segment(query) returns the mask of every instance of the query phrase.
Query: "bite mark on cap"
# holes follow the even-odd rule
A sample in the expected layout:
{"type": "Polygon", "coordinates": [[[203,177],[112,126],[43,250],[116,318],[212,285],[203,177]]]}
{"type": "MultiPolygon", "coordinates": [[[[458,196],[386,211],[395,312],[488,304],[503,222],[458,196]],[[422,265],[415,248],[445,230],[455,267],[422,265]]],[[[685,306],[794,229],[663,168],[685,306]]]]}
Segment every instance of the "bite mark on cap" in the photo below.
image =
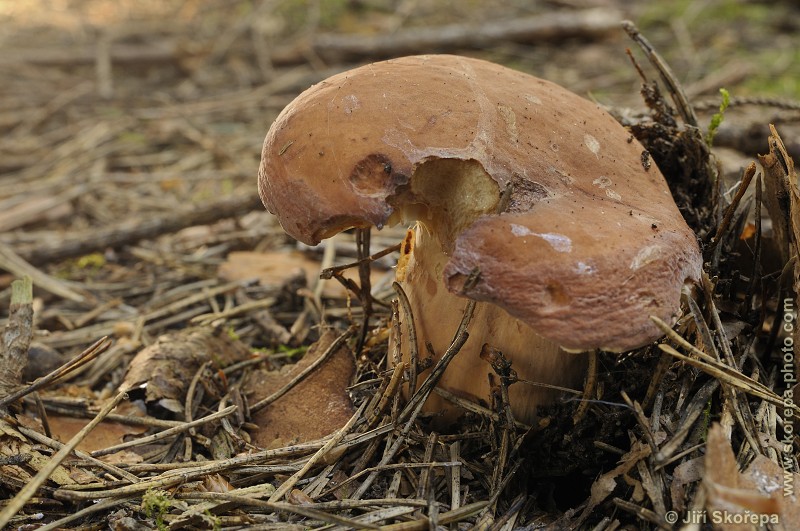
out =
{"type": "Polygon", "coordinates": [[[601,176],[593,180],[592,184],[598,187],[604,191],[607,197],[616,201],[620,202],[622,198],[620,194],[611,188],[614,184],[612,180],[605,176],[601,176]]]}
{"type": "Polygon", "coordinates": [[[600,147],[601,147],[599,142],[596,138],[588,134],[584,134],[584,144],[595,156],[599,158],[600,147]]]}
{"type": "Polygon", "coordinates": [[[557,252],[571,252],[572,248],[572,243],[571,239],[563,235],[551,233],[537,233],[522,225],[511,223],[511,233],[518,237],[532,236],[540,238],[544,240],[557,252]]]}
{"type": "Polygon", "coordinates": [[[349,176],[349,181],[355,191],[363,196],[370,197],[383,197],[390,193],[396,184],[399,176],[393,169],[391,161],[388,157],[380,153],[374,153],[367,156],[355,164],[349,176]]]}
{"type": "Polygon", "coordinates": [[[660,245],[650,245],[641,249],[632,260],[630,265],[630,269],[635,271],[660,258],[662,253],[660,245]]]}
{"type": "Polygon", "coordinates": [[[498,103],[497,106],[498,111],[505,124],[507,132],[514,143],[518,142],[518,133],[516,121],[516,115],[510,107],[502,103],[498,103]]]}
{"type": "Polygon", "coordinates": [[[361,103],[359,99],[353,94],[343,97],[343,107],[345,114],[349,115],[361,107],[361,103]]]}

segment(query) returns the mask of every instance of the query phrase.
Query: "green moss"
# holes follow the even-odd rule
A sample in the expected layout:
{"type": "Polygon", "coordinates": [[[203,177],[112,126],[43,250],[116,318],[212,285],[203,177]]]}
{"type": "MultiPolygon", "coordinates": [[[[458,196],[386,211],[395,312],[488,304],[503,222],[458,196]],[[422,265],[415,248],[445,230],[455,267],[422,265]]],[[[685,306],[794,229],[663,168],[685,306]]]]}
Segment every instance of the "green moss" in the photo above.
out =
{"type": "Polygon", "coordinates": [[[105,256],[101,253],[94,253],[85,255],[77,259],[75,263],[77,268],[83,270],[87,269],[92,270],[97,270],[105,266],[107,262],[106,261],[105,256]]]}
{"type": "Polygon", "coordinates": [[[705,139],[709,147],[713,144],[713,140],[724,118],[724,114],[730,103],[730,94],[725,88],[721,88],[719,92],[720,92],[722,99],[719,107],[719,111],[712,116],[705,139]]]}
{"type": "Polygon", "coordinates": [[[286,345],[281,345],[277,348],[277,352],[282,354],[287,357],[290,358],[297,356],[304,355],[309,347],[303,346],[295,348],[290,347],[286,345]]]}
{"type": "Polygon", "coordinates": [[[155,489],[150,489],[142,496],[142,507],[149,519],[153,518],[158,529],[162,531],[166,531],[168,527],[163,516],[172,508],[172,499],[167,491],[155,489]]]}

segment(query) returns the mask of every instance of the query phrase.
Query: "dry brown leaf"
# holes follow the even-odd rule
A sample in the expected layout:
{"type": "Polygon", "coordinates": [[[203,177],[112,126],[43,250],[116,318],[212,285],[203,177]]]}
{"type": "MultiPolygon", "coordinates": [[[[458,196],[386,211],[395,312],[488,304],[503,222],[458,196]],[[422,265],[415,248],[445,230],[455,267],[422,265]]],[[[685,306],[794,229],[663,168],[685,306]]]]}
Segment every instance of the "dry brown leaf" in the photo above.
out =
{"type": "Polygon", "coordinates": [[[800,483],[800,474],[795,474],[785,470],[778,464],[764,456],[759,455],[753,460],[744,473],[743,486],[753,489],[763,494],[768,495],[777,502],[779,519],[785,529],[800,529],[800,497],[795,489],[800,483]]]}
{"type": "Polygon", "coordinates": [[[569,522],[569,525],[580,527],[584,520],[594,512],[595,508],[599,505],[613,492],[617,485],[617,478],[624,477],[637,465],[640,460],[644,459],[650,455],[651,449],[647,444],[637,441],[632,445],[631,450],[621,457],[619,465],[610,471],[603,474],[592,484],[591,491],[591,495],[585,508],[577,519],[569,522]]]}
{"type": "Polygon", "coordinates": [[[288,494],[287,499],[288,502],[294,505],[299,505],[310,504],[314,503],[314,500],[306,494],[306,493],[299,489],[292,489],[290,493],[288,494]]]}
{"type": "Polygon", "coordinates": [[[130,450],[122,450],[111,454],[105,455],[98,457],[98,459],[109,464],[116,465],[131,465],[141,463],[145,460],[140,454],[130,450]]]}
{"type": "MultiPolygon", "coordinates": [[[[97,425],[90,435],[82,440],[75,449],[88,453],[121,443],[127,435],[137,436],[143,434],[149,429],[145,426],[127,425],[106,420],[97,425]]],[[[48,417],[48,423],[52,438],[63,443],[68,441],[89,423],[89,419],[72,417],[50,413],[48,417]]],[[[140,462],[141,458],[138,454],[126,452],[104,456],[102,460],[114,464],[130,464],[140,462]]],[[[40,420],[27,415],[16,415],[16,419],[20,425],[44,434],[44,429],[40,420]]],[[[113,411],[117,414],[131,416],[144,417],[145,413],[137,406],[129,402],[123,402],[113,411]]],[[[87,389],[73,386],[71,390],[85,393],[87,389]]],[[[94,397],[87,396],[91,401],[94,397]]]]}
{"type": "Polygon", "coordinates": [[[750,239],[754,237],[756,233],[756,228],[754,223],[748,222],[743,228],[739,236],[740,240],[746,240],[750,239]]]}
{"type": "MultiPolygon", "coordinates": [[[[45,467],[50,460],[50,456],[43,455],[30,444],[25,437],[10,424],[4,420],[0,418],[0,456],[9,458],[13,456],[31,456],[26,463],[19,465],[6,465],[0,466],[0,474],[8,478],[12,478],[24,483],[28,481],[41,469],[45,467]]],[[[50,476],[49,479],[62,487],[76,486],[76,480],[72,477],[71,470],[63,465],[59,465],[50,476]]]]}
{"type": "Polygon", "coordinates": [[[235,488],[224,477],[219,474],[211,474],[203,477],[202,480],[202,487],[205,492],[226,493],[235,490],[235,488]]]}
{"type": "Polygon", "coordinates": [[[717,529],[724,531],[752,530],[757,523],[777,524],[774,529],[798,529],[797,508],[797,498],[784,498],[782,489],[783,471],[773,463],[774,467],[767,465],[764,461],[771,463],[767,458],[757,458],[745,474],[741,473],[730,443],[723,428],[718,424],[714,424],[709,431],[706,447],[705,470],[703,485],[706,491],[706,519],[717,529]]]}
{"type": "MultiPolygon", "coordinates": [[[[269,252],[233,252],[229,254],[226,261],[220,265],[218,272],[219,277],[226,281],[232,281],[245,280],[257,278],[262,285],[281,285],[302,271],[305,275],[309,286],[313,285],[320,272],[320,262],[299,251],[273,251],[269,252]]],[[[330,280],[325,283],[322,296],[326,298],[335,298],[342,299],[347,297],[347,291],[337,280],[330,280]]],[[[343,276],[359,283],[357,267],[343,271],[343,276]]],[[[381,273],[373,269],[371,276],[371,280],[374,286],[381,278],[381,273]]]]}
{"type": "Polygon", "coordinates": [[[686,493],[686,486],[701,480],[704,469],[704,458],[699,457],[688,460],[680,464],[674,469],[672,481],[670,483],[670,495],[673,509],[677,511],[681,511],[685,509],[686,493]]]}
{"type": "MultiPolygon", "coordinates": [[[[125,437],[131,435],[140,435],[147,431],[147,427],[127,425],[113,422],[104,421],[97,425],[92,431],[90,436],[83,439],[76,449],[89,453],[122,443],[125,437]]],[[[53,438],[62,442],[68,441],[91,421],[90,420],[59,415],[48,415],[48,421],[53,438]]]]}
{"type": "MultiPolygon", "coordinates": [[[[350,383],[355,370],[355,365],[350,349],[344,346],[335,352],[323,363],[285,394],[253,416],[253,422],[262,428],[252,435],[254,444],[266,448],[284,446],[293,442],[320,438],[341,428],[355,412],[345,389],[350,383]]],[[[244,389],[252,404],[270,395],[285,385],[323,354],[336,338],[336,334],[327,330],[323,335],[308,351],[302,360],[279,371],[264,371],[254,374],[244,389]]]]}
{"type": "Polygon", "coordinates": [[[188,386],[196,372],[204,362],[211,361],[218,367],[223,367],[235,362],[247,359],[251,352],[239,341],[231,338],[225,331],[215,331],[209,328],[192,328],[160,336],[156,342],[142,350],[132,360],[122,385],[123,388],[134,388],[146,383],[145,393],[147,402],[158,402],[168,409],[182,411],[181,405],[188,386]]]}
{"type": "MultiPolygon", "coordinates": [[[[338,500],[349,498],[352,495],[354,488],[351,483],[346,483],[343,487],[335,489],[332,494],[338,500]]],[[[343,483],[349,479],[348,475],[338,469],[333,474],[330,483],[331,488],[343,483]]]]}

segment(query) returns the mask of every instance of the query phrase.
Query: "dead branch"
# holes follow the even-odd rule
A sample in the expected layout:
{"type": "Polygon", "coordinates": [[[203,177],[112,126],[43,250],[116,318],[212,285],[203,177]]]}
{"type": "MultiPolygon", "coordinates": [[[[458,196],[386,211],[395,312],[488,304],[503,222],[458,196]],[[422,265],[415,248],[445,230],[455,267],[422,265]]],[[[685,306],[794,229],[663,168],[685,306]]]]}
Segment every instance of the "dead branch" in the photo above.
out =
{"type": "Polygon", "coordinates": [[[27,362],[28,351],[33,335],[32,282],[30,276],[16,281],[12,284],[12,294],[8,321],[0,339],[0,396],[6,396],[12,394],[21,383],[22,373],[27,362]]]}
{"type": "MultiPolygon", "coordinates": [[[[95,46],[87,45],[82,47],[64,48],[49,47],[42,49],[29,49],[5,54],[0,60],[0,67],[7,67],[22,63],[40,66],[65,67],[83,65],[93,65],[97,60],[97,50],[95,46]]],[[[128,44],[112,44],[108,52],[112,64],[126,65],[168,63],[177,63],[182,59],[192,57],[175,42],[169,41],[149,41],[144,43],[128,44]]]]}
{"type": "Polygon", "coordinates": [[[273,64],[282,65],[305,62],[310,52],[328,63],[363,58],[377,58],[462,49],[486,48],[501,42],[534,43],[547,41],[556,42],[571,38],[591,39],[606,36],[616,31],[622,14],[614,10],[599,8],[572,12],[550,12],[535,16],[510,20],[494,21],[484,21],[474,24],[459,24],[402,30],[392,34],[370,35],[350,35],[324,34],[315,36],[311,42],[276,49],[272,56],[273,64]]]}
{"type": "MultiPolygon", "coordinates": [[[[768,124],[762,120],[745,123],[723,122],[714,139],[714,145],[731,148],[751,156],[764,151],[764,139],[770,136],[771,132],[768,124]]],[[[784,146],[788,154],[794,159],[800,160],[800,128],[797,124],[800,118],[793,123],[779,126],[785,140],[784,146]]]]}
{"type": "Polygon", "coordinates": [[[67,236],[57,241],[43,242],[21,248],[17,253],[26,260],[34,264],[46,263],[83,255],[112,247],[117,247],[176,231],[191,226],[212,223],[229,217],[238,216],[260,208],[260,201],[256,193],[229,197],[199,206],[187,211],[169,213],[149,219],[127,219],[106,228],[90,230],[90,234],[80,234],[67,236]]]}

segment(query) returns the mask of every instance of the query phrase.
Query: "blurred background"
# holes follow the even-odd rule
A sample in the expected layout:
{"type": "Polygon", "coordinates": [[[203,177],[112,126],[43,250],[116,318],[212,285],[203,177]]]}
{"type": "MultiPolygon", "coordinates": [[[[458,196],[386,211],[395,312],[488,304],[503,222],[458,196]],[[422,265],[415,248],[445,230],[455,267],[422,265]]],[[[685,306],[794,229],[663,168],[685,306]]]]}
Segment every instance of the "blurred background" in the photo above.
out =
{"type": "MultiPolygon", "coordinates": [[[[724,86],[734,98],[770,98],[770,106],[733,105],[716,141],[719,148],[736,148],[723,156],[734,173],[759,150],[764,152],[767,122],[797,126],[800,94],[800,10],[796,2],[727,0],[677,1],[567,0],[554,1],[485,0],[0,0],[0,242],[25,260],[55,276],[81,281],[100,278],[109,282],[115,278],[106,265],[120,259],[112,251],[120,246],[225,218],[237,219],[228,229],[185,233],[168,245],[138,246],[136,260],[187,268],[215,265],[230,250],[288,243],[257,200],[255,182],[262,140],[275,115],[302,89],[336,72],[385,57],[441,51],[481,57],[544,77],[617,110],[643,108],[638,92],[641,80],[625,51],[636,47],[618,26],[622,19],[632,19],[670,64],[706,123],[720,103],[719,89],[724,86]],[[82,258],[77,265],[62,260],[82,258]]],[[[20,276],[26,269],[0,255],[0,269],[20,276]]],[[[5,300],[12,274],[0,275],[0,301],[5,300]]],[[[649,77],[657,77],[640,51],[632,50],[649,77]]],[[[782,133],[788,145],[797,145],[796,135],[782,133]]]]}
{"type": "MultiPolygon", "coordinates": [[[[412,53],[443,52],[480,56],[555,81],[578,93],[615,107],[640,107],[638,77],[624,50],[634,46],[619,28],[618,21],[631,18],[669,63],[693,100],[715,105],[720,87],[726,87],[734,97],[755,96],[800,99],[800,9],[796,2],[763,2],[739,0],[667,1],[577,0],[547,1],[489,0],[0,0],[0,130],[0,182],[4,187],[25,181],[69,175],[72,182],[121,173],[155,172],[173,175],[175,188],[197,171],[221,171],[193,193],[215,195],[224,188],[254,181],[261,140],[275,115],[296,93],[331,73],[373,60],[412,53]]],[[[643,65],[647,61],[635,50],[643,65]]]]}

